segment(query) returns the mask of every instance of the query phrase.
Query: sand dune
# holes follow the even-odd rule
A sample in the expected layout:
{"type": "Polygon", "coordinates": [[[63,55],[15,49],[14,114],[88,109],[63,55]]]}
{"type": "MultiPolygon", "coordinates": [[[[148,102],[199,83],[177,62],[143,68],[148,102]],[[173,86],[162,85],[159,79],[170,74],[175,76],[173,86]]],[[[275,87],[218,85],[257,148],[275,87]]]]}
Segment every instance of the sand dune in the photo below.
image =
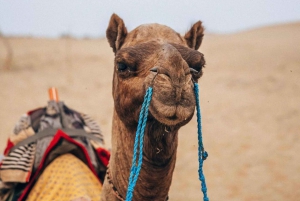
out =
{"type": "MultiPolygon", "coordinates": [[[[283,200],[298,201],[300,196],[300,38],[300,23],[268,27],[227,35],[206,35],[200,51],[204,53],[207,61],[207,65],[203,76],[200,81],[203,122],[204,143],[209,155],[204,167],[208,188],[209,197],[213,201],[249,201],[256,200],[279,201],[283,200]]],[[[89,114],[99,122],[105,135],[108,146],[110,145],[110,137],[113,102],[111,94],[111,84],[113,68],[113,54],[105,39],[97,40],[14,38],[9,38],[14,50],[14,59],[12,68],[8,71],[0,70],[0,133],[1,137],[0,146],[0,152],[4,149],[7,137],[12,131],[14,124],[20,115],[31,109],[45,105],[48,98],[47,89],[52,86],[57,87],[61,98],[70,107],[89,114]]],[[[177,162],[170,194],[170,200],[201,200],[200,183],[197,176],[197,151],[196,120],[194,119],[181,130],[177,162]]],[[[4,62],[5,50],[1,43],[0,48],[0,65],[4,62]]]]}

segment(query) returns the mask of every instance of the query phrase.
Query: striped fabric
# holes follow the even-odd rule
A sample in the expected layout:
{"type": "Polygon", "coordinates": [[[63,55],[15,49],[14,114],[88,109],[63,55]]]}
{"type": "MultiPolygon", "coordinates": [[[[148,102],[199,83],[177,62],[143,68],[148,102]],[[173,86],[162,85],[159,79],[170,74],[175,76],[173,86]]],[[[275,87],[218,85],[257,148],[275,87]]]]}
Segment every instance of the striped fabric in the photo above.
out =
{"type": "Polygon", "coordinates": [[[1,168],[0,170],[1,176],[1,180],[5,182],[28,182],[31,172],[34,159],[35,150],[36,146],[35,144],[31,144],[29,145],[21,146],[17,149],[7,155],[2,162],[1,168]]]}
{"type": "Polygon", "coordinates": [[[94,135],[100,139],[102,143],[103,144],[104,144],[104,140],[103,135],[101,131],[100,127],[96,122],[96,121],[89,116],[89,115],[81,113],[81,116],[85,125],[84,129],[87,130],[85,131],[94,135]]]}
{"type": "Polygon", "coordinates": [[[28,171],[31,169],[31,165],[30,161],[34,160],[35,146],[34,144],[30,144],[30,145],[21,146],[13,152],[9,153],[6,157],[2,164],[1,168],[2,170],[7,169],[14,169],[19,170],[28,171]]]}
{"type": "Polygon", "coordinates": [[[20,120],[16,124],[13,133],[9,138],[7,147],[4,153],[5,155],[0,168],[0,177],[3,182],[27,182],[29,178],[34,160],[35,150],[36,147],[35,144],[25,145],[20,147],[12,152],[9,152],[9,149],[20,142],[28,137],[33,135],[35,133],[30,125],[31,121],[30,116],[25,114],[20,117],[20,120]]]}

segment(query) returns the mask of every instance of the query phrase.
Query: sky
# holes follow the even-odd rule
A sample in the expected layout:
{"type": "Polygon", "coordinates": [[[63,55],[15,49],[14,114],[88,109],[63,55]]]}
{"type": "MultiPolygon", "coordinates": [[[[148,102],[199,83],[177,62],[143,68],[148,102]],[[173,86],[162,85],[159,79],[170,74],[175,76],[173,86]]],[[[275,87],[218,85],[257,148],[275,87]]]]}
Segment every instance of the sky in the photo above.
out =
{"type": "Polygon", "coordinates": [[[117,0],[106,1],[86,0],[0,0],[0,30],[3,34],[8,35],[21,36],[21,35],[41,37],[58,37],[64,34],[68,34],[78,37],[104,37],[109,20],[112,13],[118,14],[124,21],[126,26],[129,31],[141,24],[150,23],[158,23],[167,25],[180,33],[186,32],[195,21],[202,20],[207,32],[216,33],[232,33],[269,25],[300,21],[300,0],[294,0],[205,0],[117,0]]]}

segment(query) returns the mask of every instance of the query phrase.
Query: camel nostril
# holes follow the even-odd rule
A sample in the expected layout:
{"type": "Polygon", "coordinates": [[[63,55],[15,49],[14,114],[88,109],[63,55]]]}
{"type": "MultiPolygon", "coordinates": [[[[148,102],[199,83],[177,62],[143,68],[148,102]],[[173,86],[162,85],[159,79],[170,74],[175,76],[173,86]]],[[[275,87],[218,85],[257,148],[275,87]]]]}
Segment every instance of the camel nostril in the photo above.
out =
{"type": "Polygon", "coordinates": [[[149,70],[152,72],[156,72],[158,74],[163,74],[169,77],[170,78],[171,78],[170,73],[166,68],[160,67],[154,67],[149,70]]]}
{"type": "Polygon", "coordinates": [[[156,67],[152,68],[149,70],[152,72],[158,72],[158,68],[156,67]]]}
{"type": "Polygon", "coordinates": [[[197,74],[200,73],[196,70],[192,68],[190,68],[190,72],[192,72],[197,74]]]}

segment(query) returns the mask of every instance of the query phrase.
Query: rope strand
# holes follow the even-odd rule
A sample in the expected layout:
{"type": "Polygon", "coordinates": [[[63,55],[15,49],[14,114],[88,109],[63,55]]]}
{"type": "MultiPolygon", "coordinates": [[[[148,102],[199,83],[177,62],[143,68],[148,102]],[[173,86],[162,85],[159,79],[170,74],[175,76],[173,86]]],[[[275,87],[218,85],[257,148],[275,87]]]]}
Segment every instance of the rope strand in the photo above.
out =
{"type": "Polygon", "coordinates": [[[131,168],[129,179],[129,184],[133,183],[132,182],[132,180],[136,172],[136,159],[137,155],[136,155],[138,148],[138,143],[141,129],[143,121],[142,123],[141,119],[142,120],[144,116],[144,113],[146,105],[146,97],[148,97],[149,91],[150,90],[147,90],[145,95],[144,102],[143,102],[139,116],[138,126],[137,129],[136,133],[134,146],[133,153],[134,153],[133,156],[131,168]]]}
{"type": "Polygon", "coordinates": [[[204,173],[203,172],[203,164],[204,160],[208,157],[208,153],[204,150],[204,148],[202,140],[202,133],[201,114],[200,108],[199,93],[199,88],[198,83],[194,83],[194,91],[196,99],[197,120],[198,136],[198,153],[199,167],[198,171],[199,177],[200,182],[201,180],[201,189],[203,193],[203,201],[209,201],[209,199],[207,195],[207,190],[204,173]]]}
{"type": "Polygon", "coordinates": [[[148,113],[148,109],[151,101],[152,95],[152,91],[153,91],[152,87],[149,87],[146,92],[140,113],[139,118],[138,127],[136,133],[133,154],[132,165],[129,179],[127,192],[126,197],[126,201],[131,201],[133,197],[133,193],[141,168],[142,164],[143,152],[143,146],[144,134],[147,121],[148,113]],[[137,160],[137,153],[139,150],[138,161],[137,160]]]}

